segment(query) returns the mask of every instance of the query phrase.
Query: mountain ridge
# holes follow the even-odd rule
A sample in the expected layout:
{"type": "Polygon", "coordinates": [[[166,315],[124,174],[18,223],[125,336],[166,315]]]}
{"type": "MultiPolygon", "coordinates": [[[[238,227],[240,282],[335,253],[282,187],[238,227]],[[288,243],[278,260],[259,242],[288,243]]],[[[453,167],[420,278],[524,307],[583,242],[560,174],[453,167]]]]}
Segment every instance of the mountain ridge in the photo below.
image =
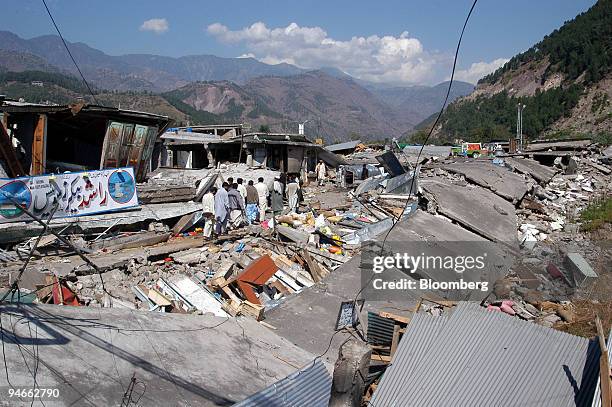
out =
{"type": "MultiPolygon", "coordinates": [[[[276,126],[285,131],[296,130],[298,121],[310,120],[316,123],[316,131],[329,139],[342,140],[347,136],[376,139],[398,136],[412,129],[413,125],[438,109],[442,102],[446,88],[445,83],[434,86],[412,86],[402,87],[370,83],[356,79],[336,68],[326,67],[316,70],[307,70],[287,64],[268,65],[251,58],[224,58],[211,55],[192,55],[175,58],[150,54],[131,54],[112,56],[80,42],[68,43],[72,53],[88,81],[99,93],[120,95],[126,93],[137,99],[152,92],[157,94],[173,107],[163,109],[172,112],[178,123],[192,123],[231,120],[276,126]],[[190,90],[194,92],[190,98],[182,94],[190,90]]],[[[6,31],[0,31],[0,69],[17,72],[44,71],[76,76],[75,69],[59,37],[48,35],[27,39],[6,31]]],[[[26,82],[13,81],[3,87],[10,96],[20,98],[24,95],[30,95],[38,100],[69,100],[75,96],[74,90],[67,89],[63,93],[60,85],[66,81],[59,80],[52,93],[45,95],[45,89],[31,89],[26,82]]],[[[451,99],[470,93],[473,88],[471,84],[456,82],[451,99]]],[[[134,101],[134,105],[152,106],[152,104],[134,101]]]]}
{"type": "MultiPolygon", "coordinates": [[[[612,51],[609,46],[612,42],[612,0],[599,0],[596,4],[548,35],[526,51],[516,55],[503,66],[480,80],[474,92],[451,103],[446,110],[433,134],[437,142],[455,142],[459,140],[486,141],[493,139],[507,139],[513,136],[516,127],[517,103],[528,106],[523,110],[523,129],[527,138],[553,137],[581,137],[612,138],[612,51]]],[[[422,130],[413,136],[415,140],[423,138],[423,131],[432,125],[434,118],[430,116],[414,128],[422,130]]]]}

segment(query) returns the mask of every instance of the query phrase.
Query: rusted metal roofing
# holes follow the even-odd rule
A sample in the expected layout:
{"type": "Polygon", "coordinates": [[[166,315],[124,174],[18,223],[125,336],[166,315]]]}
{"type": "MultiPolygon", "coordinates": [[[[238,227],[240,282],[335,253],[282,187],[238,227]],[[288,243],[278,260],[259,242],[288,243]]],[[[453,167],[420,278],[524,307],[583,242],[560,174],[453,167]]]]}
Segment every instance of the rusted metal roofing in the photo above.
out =
{"type": "Polygon", "coordinates": [[[237,278],[237,284],[247,299],[249,301],[256,304],[261,304],[254,290],[254,287],[264,285],[274,274],[278,269],[278,267],[269,255],[264,255],[251,263],[237,278]]]}
{"type": "Polygon", "coordinates": [[[518,319],[496,311],[489,311],[474,303],[462,302],[452,312],[437,318],[426,314],[416,314],[410,322],[391,363],[374,393],[370,406],[380,407],[409,406],[547,406],[554,407],[590,405],[597,380],[599,351],[595,342],[518,319]]]}
{"type": "Polygon", "coordinates": [[[263,406],[282,407],[309,406],[307,407],[328,407],[330,398],[332,381],[331,377],[321,360],[317,360],[312,363],[263,390],[234,405],[234,407],[259,407],[263,406]]]}

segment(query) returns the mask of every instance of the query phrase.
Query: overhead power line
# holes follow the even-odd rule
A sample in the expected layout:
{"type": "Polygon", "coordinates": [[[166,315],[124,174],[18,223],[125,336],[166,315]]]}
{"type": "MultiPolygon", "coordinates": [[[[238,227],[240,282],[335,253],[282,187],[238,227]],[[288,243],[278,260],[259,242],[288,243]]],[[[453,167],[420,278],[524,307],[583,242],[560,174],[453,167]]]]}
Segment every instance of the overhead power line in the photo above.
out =
{"type": "MultiPolygon", "coordinates": [[[[426,138],[423,142],[418,154],[410,186],[407,200],[402,214],[405,213],[410,203],[410,197],[412,196],[413,186],[417,176],[417,171],[420,158],[423,150],[439,121],[447,104],[454,79],[455,71],[462,39],[466,28],[478,0],[474,0],[463,25],[458,41],[455,53],[450,80],[444,101],[435,121],[430,129],[426,138]]],[[[401,220],[401,216],[394,221],[391,227],[386,233],[381,246],[380,253],[383,254],[387,240],[392,231],[401,220]]],[[[367,282],[360,287],[353,299],[354,308],[357,306],[357,300],[359,296],[370,283],[374,277],[374,273],[367,282]]]]}
{"type": "Polygon", "coordinates": [[[83,81],[90,93],[96,105],[100,105],[92,89],[87,81],[84,76],[81,70],[71,52],[60,30],[53,17],[53,16],[48,7],[45,0],[41,0],[56,30],[67,52],[75,66],[83,81]]]}

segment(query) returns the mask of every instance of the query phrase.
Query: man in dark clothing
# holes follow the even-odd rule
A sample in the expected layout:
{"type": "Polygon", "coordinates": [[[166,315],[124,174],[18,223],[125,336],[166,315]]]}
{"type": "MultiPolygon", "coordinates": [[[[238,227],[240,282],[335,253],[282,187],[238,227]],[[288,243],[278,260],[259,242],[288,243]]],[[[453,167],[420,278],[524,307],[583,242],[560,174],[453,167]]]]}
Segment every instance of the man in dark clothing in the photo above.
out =
{"type": "Polygon", "coordinates": [[[366,180],[369,176],[369,172],[367,166],[367,164],[363,164],[361,176],[361,180],[366,180]]]}
{"type": "Polygon", "coordinates": [[[255,188],[253,180],[249,180],[246,189],[246,215],[248,223],[251,224],[256,220],[259,213],[259,209],[258,205],[259,201],[259,194],[256,188],[255,188]]]}
{"type": "Polygon", "coordinates": [[[240,227],[242,224],[244,219],[243,215],[245,207],[244,205],[244,201],[240,193],[237,189],[237,183],[233,183],[227,192],[228,196],[230,213],[230,225],[234,228],[240,227]]]}

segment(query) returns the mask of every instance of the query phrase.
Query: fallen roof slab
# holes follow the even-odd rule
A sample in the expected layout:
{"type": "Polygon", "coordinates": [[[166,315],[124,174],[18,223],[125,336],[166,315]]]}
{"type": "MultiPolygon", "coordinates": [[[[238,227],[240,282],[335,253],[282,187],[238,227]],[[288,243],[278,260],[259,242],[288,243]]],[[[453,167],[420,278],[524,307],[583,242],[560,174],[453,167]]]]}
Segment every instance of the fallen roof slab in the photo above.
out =
{"type": "Polygon", "coordinates": [[[515,203],[521,200],[530,187],[529,182],[521,176],[510,171],[506,168],[495,165],[490,160],[473,160],[465,162],[456,162],[442,166],[445,170],[465,176],[466,179],[474,183],[490,190],[502,197],[515,203]]]}
{"type": "Polygon", "coordinates": [[[416,145],[414,146],[406,146],[402,151],[404,154],[409,156],[409,160],[416,160],[420,153],[420,160],[427,159],[434,157],[438,157],[443,158],[450,156],[452,148],[451,146],[434,146],[430,145],[422,146],[416,145]]]}
{"type": "MultiPolygon", "coordinates": [[[[265,321],[276,328],[275,332],[298,346],[315,354],[321,354],[330,346],[323,358],[332,363],[336,360],[339,348],[343,341],[350,337],[348,333],[340,332],[330,339],[334,331],[340,305],[344,301],[353,301],[362,286],[361,256],[357,255],[329,275],[325,280],[288,298],[275,307],[265,313],[265,321]]],[[[399,222],[389,235],[388,241],[402,241],[425,242],[431,241],[482,242],[483,238],[453,223],[419,210],[407,220],[399,222]]],[[[404,299],[373,300],[367,297],[363,308],[361,321],[367,320],[367,311],[386,311],[402,315],[402,310],[409,311],[414,307],[420,298],[408,290],[404,299]]],[[[382,240],[384,233],[377,239],[382,240]]],[[[406,276],[397,272],[399,276],[406,276]]]]}
{"type": "Polygon", "coordinates": [[[472,185],[465,186],[453,184],[440,177],[421,179],[421,187],[433,197],[438,206],[439,213],[457,222],[466,228],[494,242],[504,243],[512,248],[516,248],[518,244],[516,235],[517,219],[514,205],[501,197],[486,189],[472,185]]]}
{"type": "Polygon", "coordinates": [[[530,175],[536,180],[541,183],[548,183],[553,178],[557,171],[553,168],[542,165],[536,161],[531,159],[515,157],[508,157],[504,158],[506,165],[518,172],[530,175]]]}
{"type": "MultiPolygon", "coordinates": [[[[312,363],[315,356],[296,347],[249,318],[229,319],[216,317],[132,311],[123,309],[98,309],[82,307],[35,306],[4,306],[0,307],[8,378],[13,386],[34,387],[29,369],[37,365],[36,381],[39,388],[59,388],[59,405],[120,405],[133,376],[135,380],[132,402],[142,394],[140,405],[154,406],[187,405],[217,406],[234,404],[312,363]]],[[[8,388],[7,377],[2,375],[0,386],[8,388]]]]}
{"type": "Polygon", "coordinates": [[[593,142],[589,139],[585,140],[556,141],[534,142],[530,143],[525,150],[529,152],[536,151],[541,151],[550,149],[554,150],[559,149],[583,149],[589,146],[593,142]]]}
{"type": "MultiPolygon", "coordinates": [[[[70,232],[74,233],[75,229],[86,234],[101,232],[110,227],[119,227],[147,221],[159,221],[178,217],[201,210],[201,204],[192,202],[182,202],[178,203],[171,203],[142,205],[136,210],[109,213],[87,216],[52,219],[50,223],[50,229],[58,231],[70,226],[70,232]]],[[[0,224],[0,244],[22,241],[40,234],[43,229],[41,225],[35,222],[16,222],[0,224]]]]}
{"type": "MultiPolygon", "coordinates": [[[[107,252],[103,252],[91,254],[87,254],[86,257],[97,266],[99,270],[103,273],[113,269],[126,266],[131,260],[136,259],[143,261],[154,258],[165,257],[171,254],[194,248],[199,248],[203,245],[200,237],[186,237],[163,242],[154,246],[130,248],[116,251],[111,253],[107,252]]],[[[78,255],[63,256],[45,257],[31,261],[26,269],[28,271],[45,271],[62,276],[70,274],[83,275],[94,274],[97,272],[78,255]]],[[[16,271],[21,268],[22,262],[15,262],[5,267],[5,271],[16,271]]]]}

